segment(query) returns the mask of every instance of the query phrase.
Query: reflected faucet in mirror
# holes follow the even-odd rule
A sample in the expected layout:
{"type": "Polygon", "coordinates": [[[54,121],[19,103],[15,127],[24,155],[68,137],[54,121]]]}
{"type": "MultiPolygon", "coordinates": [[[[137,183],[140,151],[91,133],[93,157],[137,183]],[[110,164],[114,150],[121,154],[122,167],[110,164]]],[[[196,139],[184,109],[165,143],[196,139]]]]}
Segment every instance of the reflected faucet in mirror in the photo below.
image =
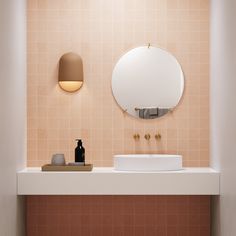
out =
{"type": "Polygon", "coordinates": [[[138,113],[138,117],[144,119],[152,119],[163,116],[164,115],[170,111],[170,109],[166,108],[153,108],[149,107],[151,108],[135,108],[135,111],[139,112],[138,113]]]}

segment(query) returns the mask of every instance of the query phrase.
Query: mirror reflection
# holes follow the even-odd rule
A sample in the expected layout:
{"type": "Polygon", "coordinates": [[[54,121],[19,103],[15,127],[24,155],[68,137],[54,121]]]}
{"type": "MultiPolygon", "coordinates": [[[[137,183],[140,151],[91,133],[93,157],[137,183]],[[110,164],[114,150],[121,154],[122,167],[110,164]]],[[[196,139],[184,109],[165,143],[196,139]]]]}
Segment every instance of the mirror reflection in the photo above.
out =
{"type": "Polygon", "coordinates": [[[114,68],[112,76],[112,91],[116,101],[123,111],[125,111],[132,116],[144,119],[151,119],[160,117],[166,114],[177,106],[183,93],[184,87],[184,76],[180,65],[175,57],[168,52],[162,49],[150,46],[145,46],[136,48],[129,51],[120,58],[114,68]]]}

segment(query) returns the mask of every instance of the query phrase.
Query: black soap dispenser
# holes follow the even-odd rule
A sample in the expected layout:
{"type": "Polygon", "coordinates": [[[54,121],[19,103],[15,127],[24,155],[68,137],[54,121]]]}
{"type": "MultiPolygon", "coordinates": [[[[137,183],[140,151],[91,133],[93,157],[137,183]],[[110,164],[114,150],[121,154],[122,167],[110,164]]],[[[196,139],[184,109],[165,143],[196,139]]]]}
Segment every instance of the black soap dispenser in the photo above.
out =
{"type": "Polygon", "coordinates": [[[75,149],[75,160],[76,164],[83,165],[85,165],[85,150],[83,146],[82,145],[82,140],[80,139],[76,139],[77,143],[77,147],[75,149]]]}

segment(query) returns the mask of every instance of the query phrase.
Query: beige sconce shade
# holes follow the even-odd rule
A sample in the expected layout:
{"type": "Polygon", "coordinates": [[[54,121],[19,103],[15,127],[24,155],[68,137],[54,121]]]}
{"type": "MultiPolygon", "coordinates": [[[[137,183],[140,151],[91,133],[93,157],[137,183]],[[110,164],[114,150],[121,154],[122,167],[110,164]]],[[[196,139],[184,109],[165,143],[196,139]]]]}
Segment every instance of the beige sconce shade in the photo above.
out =
{"type": "Polygon", "coordinates": [[[59,61],[59,67],[58,82],[60,87],[65,91],[70,92],[74,92],[78,90],[82,87],[83,83],[83,65],[81,57],[77,54],[73,53],[70,52],[63,55],[62,56],[59,61]]]}

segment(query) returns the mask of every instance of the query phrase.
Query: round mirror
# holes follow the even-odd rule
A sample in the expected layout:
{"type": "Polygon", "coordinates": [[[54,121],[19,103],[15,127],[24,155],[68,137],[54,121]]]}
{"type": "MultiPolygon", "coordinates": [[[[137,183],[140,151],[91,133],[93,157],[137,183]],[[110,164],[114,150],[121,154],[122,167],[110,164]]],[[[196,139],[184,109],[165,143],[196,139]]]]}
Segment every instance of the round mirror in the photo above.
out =
{"type": "Polygon", "coordinates": [[[115,99],[122,109],[124,111],[135,117],[139,117],[145,119],[151,119],[163,116],[175,107],[179,102],[183,93],[184,87],[184,76],[180,65],[175,57],[168,52],[162,49],[154,47],[149,47],[145,46],[145,47],[134,48],[121,57],[115,66],[112,76],[112,91],[115,99]]]}

